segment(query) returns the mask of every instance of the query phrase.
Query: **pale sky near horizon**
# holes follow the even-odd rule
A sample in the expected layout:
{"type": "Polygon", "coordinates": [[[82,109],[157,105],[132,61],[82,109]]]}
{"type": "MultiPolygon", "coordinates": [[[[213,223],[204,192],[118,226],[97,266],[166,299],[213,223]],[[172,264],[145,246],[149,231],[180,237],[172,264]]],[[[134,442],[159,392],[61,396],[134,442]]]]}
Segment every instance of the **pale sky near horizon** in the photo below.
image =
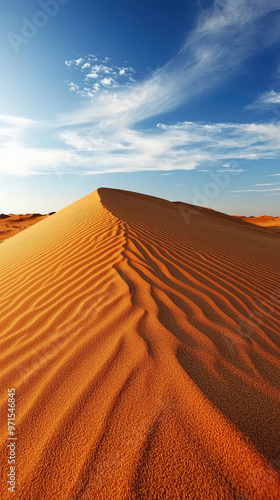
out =
{"type": "Polygon", "coordinates": [[[95,0],[45,0],[25,2],[14,0],[1,2],[0,29],[1,33],[0,58],[2,65],[0,90],[0,213],[50,212],[58,210],[101,186],[124,189],[205,206],[235,215],[280,215],[280,7],[279,0],[155,0],[131,1],[95,0]]]}

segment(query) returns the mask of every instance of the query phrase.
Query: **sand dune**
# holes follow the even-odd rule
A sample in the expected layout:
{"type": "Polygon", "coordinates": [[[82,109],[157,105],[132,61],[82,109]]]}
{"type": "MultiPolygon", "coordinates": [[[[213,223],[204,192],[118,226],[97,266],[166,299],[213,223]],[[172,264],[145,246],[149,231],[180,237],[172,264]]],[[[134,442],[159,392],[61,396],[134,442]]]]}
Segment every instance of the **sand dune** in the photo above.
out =
{"type": "Polygon", "coordinates": [[[17,215],[13,214],[0,214],[0,242],[15,235],[25,229],[39,222],[51,214],[43,215],[36,213],[34,214],[21,214],[17,215]]]}
{"type": "MultiPolygon", "coordinates": [[[[17,465],[17,499],[75,500],[178,499],[280,499],[280,237],[226,215],[209,210],[118,190],[101,189],[0,244],[1,457],[2,470],[7,471],[7,388],[16,387],[17,465]]],[[[1,475],[1,499],[9,499],[5,473],[1,475]]]]}
{"type": "Polygon", "coordinates": [[[266,216],[255,217],[251,216],[252,217],[238,217],[241,219],[246,222],[266,228],[273,232],[277,234],[280,234],[280,217],[276,217],[266,216]]]}

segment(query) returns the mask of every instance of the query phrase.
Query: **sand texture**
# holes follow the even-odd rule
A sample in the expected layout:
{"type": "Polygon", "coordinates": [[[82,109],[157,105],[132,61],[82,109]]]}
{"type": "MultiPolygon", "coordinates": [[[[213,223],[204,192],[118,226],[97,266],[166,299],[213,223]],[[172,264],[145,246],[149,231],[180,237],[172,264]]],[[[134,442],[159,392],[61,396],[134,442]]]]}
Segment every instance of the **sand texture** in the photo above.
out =
{"type": "Polygon", "coordinates": [[[280,243],[279,236],[220,213],[138,194],[108,189],[100,189],[0,244],[1,469],[1,500],[13,498],[24,500],[84,500],[271,499],[280,500],[280,243]],[[15,496],[7,491],[7,388],[16,387],[16,459],[17,487],[15,496]]]}

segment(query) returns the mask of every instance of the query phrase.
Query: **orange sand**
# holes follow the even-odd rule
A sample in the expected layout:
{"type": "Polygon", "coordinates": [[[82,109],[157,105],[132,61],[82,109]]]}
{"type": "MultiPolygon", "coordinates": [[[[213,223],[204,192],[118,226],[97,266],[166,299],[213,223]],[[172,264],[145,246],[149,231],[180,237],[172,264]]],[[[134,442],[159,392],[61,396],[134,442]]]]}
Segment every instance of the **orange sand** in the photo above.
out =
{"type": "Polygon", "coordinates": [[[18,215],[10,214],[0,214],[0,242],[14,235],[44,219],[46,217],[49,215],[33,214],[22,214],[18,215]]]}
{"type": "Polygon", "coordinates": [[[280,490],[280,237],[226,215],[180,203],[173,203],[142,195],[110,189],[100,189],[0,245],[1,441],[1,499],[37,500],[216,499],[280,499],[280,490]],[[17,466],[17,491],[15,495],[7,491],[7,388],[16,387],[17,466]]]}
{"type": "Polygon", "coordinates": [[[252,224],[267,228],[272,232],[277,233],[275,234],[280,234],[280,217],[276,217],[266,216],[255,217],[251,216],[252,217],[237,217],[240,219],[246,222],[248,222],[252,224]]]}

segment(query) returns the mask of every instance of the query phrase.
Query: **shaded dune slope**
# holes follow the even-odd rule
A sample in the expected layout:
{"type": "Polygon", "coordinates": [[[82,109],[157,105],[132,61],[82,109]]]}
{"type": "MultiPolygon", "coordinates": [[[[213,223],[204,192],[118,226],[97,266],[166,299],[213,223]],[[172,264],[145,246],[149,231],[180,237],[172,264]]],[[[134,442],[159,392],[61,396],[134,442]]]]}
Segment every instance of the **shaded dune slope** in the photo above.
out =
{"type": "MultiPolygon", "coordinates": [[[[209,210],[118,190],[100,189],[2,244],[0,248],[0,264],[1,462],[2,470],[7,470],[7,401],[7,387],[15,387],[17,400],[17,499],[103,500],[118,499],[276,499],[280,498],[280,325],[280,237],[226,215],[209,210]]],[[[1,498],[9,498],[5,475],[2,473],[1,498]]]]}

